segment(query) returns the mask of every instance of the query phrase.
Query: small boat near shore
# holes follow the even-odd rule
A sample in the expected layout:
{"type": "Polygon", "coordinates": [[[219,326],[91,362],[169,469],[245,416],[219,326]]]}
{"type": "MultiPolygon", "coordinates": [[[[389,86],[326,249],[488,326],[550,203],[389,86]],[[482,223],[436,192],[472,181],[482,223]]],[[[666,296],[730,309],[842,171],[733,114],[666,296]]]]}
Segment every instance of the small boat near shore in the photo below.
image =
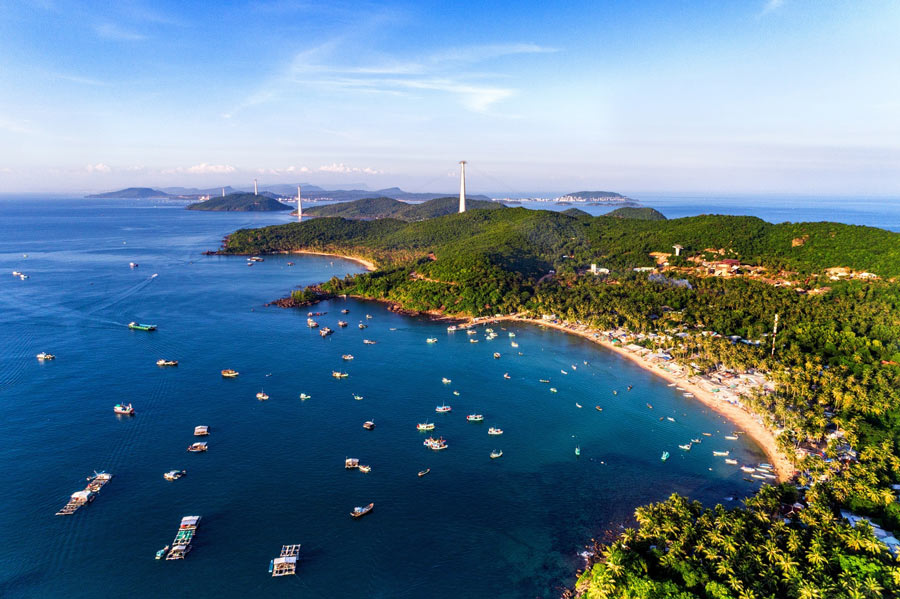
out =
{"type": "Polygon", "coordinates": [[[114,413],[118,415],[126,415],[130,416],[134,415],[135,411],[131,403],[125,404],[120,404],[114,405],[114,413]]]}
{"type": "Polygon", "coordinates": [[[256,398],[261,401],[264,401],[269,399],[269,395],[268,395],[262,390],[256,394],[256,398]]]}
{"type": "Polygon", "coordinates": [[[337,379],[346,378],[349,376],[348,373],[343,372],[339,371],[332,371],[332,376],[337,379]]]}
{"type": "Polygon", "coordinates": [[[727,458],[724,460],[726,464],[733,465],[737,465],[738,463],[736,459],[727,458]]]}
{"type": "Polygon", "coordinates": [[[495,435],[493,436],[501,435],[503,434],[503,430],[499,428],[494,427],[490,427],[492,428],[489,428],[488,433],[490,435],[495,435]]]}
{"type": "Polygon", "coordinates": [[[713,451],[713,455],[719,457],[724,457],[729,455],[730,451],[713,451]]]}
{"type": "Polygon", "coordinates": [[[164,367],[178,366],[178,361],[176,360],[159,359],[156,363],[157,366],[164,367]]]}
{"type": "Polygon", "coordinates": [[[465,418],[469,422],[480,422],[484,420],[484,416],[481,414],[470,414],[465,418]]]}
{"type": "Polygon", "coordinates": [[[138,323],[133,321],[129,323],[128,328],[132,330],[149,331],[154,331],[157,329],[157,325],[153,324],[148,324],[138,323]]]}
{"type": "Polygon", "coordinates": [[[341,356],[344,361],[349,361],[354,359],[354,356],[351,354],[345,354],[341,356]]]}
{"type": "Polygon", "coordinates": [[[236,378],[239,374],[240,373],[232,369],[225,369],[221,371],[221,376],[225,378],[236,378]]]}
{"type": "Polygon", "coordinates": [[[451,411],[452,407],[445,404],[441,404],[443,405],[436,407],[435,412],[440,413],[447,413],[451,411]]]}
{"type": "Polygon", "coordinates": [[[427,431],[434,430],[436,424],[427,422],[425,423],[421,423],[417,424],[417,430],[422,431],[427,431]]]}
{"type": "Polygon", "coordinates": [[[42,361],[49,360],[53,360],[55,359],[55,355],[45,352],[41,352],[36,355],[37,360],[42,361]]]}
{"type": "Polygon", "coordinates": [[[196,426],[194,430],[194,436],[209,436],[209,427],[205,425],[196,426]]]}
{"type": "Polygon", "coordinates": [[[738,437],[736,436],[730,435],[723,437],[727,440],[730,440],[735,441],[733,440],[738,440],[738,437]]]}
{"type": "Polygon", "coordinates": [[[433,338],[428,338],[426,339],[426,343],[431,344],[437,343],[437,338],[435,338],[431,337],[433,338]]]}
{"type": "Polygon", "coordinates": [[[354,507],[352,512],[350,513],[351,517],[355,518],[359,518],[371,512],[374,507],[374,503],[371,503],[366,506],[362,507],[354,507]]]}
{"type": "Polygon", "coordinates": [[[363,427],[364,429],[369,430],[374,430],[375,426],[375,425],[374,421],[370,420],[365,422],[364,421],[363,427]]]}
{"type": "Polygon", "coordinates": [[[196,442],[187,447],[187,451],[196,453],[201,452],[206,452],[208,449],[208,442],[196,442]]]}
{"type": "Polygon", "coordinates": [[[502,457],[503,453],[502,450],[493,450],[490,454],[490,458],[492,459],[496,459],[502,457]]]}
{"type": "Polygon", "coordinates": [[[310,399],[311,397],[312,396],[305,393],[301,393],[298,397],[302,400],[310,399]]]}

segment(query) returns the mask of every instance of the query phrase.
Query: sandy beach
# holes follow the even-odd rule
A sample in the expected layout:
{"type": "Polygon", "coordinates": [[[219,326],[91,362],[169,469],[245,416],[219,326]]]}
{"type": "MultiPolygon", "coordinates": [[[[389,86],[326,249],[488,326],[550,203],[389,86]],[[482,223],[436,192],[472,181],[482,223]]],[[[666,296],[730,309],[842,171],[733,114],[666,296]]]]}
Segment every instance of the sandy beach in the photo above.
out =
{"type": "Polygon", "coordinates": [[[795,470],[789,459],[779,451],[773,433],[762,423],[758,421],[756,416],[737,406],[718,399],[711,393],[697,385],[663,370],[638,355],[610,342],[602,336],[594,337],[593,334],[601,332],[590,330],[584,331],[571,329],[562,324],[534,319],[512,316],[484,319],[471,324],[482,324],[492,321],[509,321],[524,322],[557,330],[582,337],[631,360],[646,370],[672,383],[689,393],[706,406],[723,416],[756,442],[764,452],[773,466],[779,481],[788,481],[795,475],[795,470]]]}
{"type": "Polygon", "coordinates": [[[336,257],[356,262],[362,264],[368,271],[372,271],[376,270],[376,265],[371,261],[360,257],[331,253],[306,250],[294,250],[289,253],[296,254],[303,254],[329,256],[336,257]]]}

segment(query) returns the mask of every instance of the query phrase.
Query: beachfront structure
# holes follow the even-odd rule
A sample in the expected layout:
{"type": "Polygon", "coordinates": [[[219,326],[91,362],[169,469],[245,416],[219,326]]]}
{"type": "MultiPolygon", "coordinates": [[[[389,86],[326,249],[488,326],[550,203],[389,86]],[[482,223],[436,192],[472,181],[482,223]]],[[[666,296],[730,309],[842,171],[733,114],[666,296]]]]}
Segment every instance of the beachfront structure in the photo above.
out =
{"type": "Polygon", "coordinates": [[[464,213],[466,210],[466,199],[465,176],[465,169],[466,161],[463,160],[459,162],[461,168],[460,173],[460,183],[459,206],[459,213],[464,213]]]}

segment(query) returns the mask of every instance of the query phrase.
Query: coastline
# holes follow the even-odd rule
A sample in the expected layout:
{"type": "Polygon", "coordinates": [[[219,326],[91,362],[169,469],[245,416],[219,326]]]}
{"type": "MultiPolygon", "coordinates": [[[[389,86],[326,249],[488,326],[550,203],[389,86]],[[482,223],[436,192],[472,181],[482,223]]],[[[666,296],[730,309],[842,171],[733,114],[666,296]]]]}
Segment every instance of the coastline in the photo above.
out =
{"type": "Polygon", "coordinates": [[[471,324],[482,324],[488,321],[505,321],[522,322],[550,328],[567,333],[576,335],[593,342],[619,355],[627,358],[645,370],[677,385],[691,394],[704,405],[723,416],[756,442],[766,455],[775,469],[778,482],[785,482],[791,479],[796,471],[788,458],[778,449],[774,434],[751,413],[739,407],[716,398],[713,394],[687,379],[678,377],[655,366],[640,356],[612,343],[601,336],[597,337],[592,336],[600,331],[589,330],[585,331],[571,329],[563,324],[515,316],[505,316],[497,318],[487,318],[478,322],[470,320],[471,324]]]}
{"type": "Polygon", "coordinates": [[[377,267],[374,262],[360,257],[326,252],[307,250],[293,250],[287,253],[294,254],[301,254],[316,255],[336,257],[356,262],[361,264],[369,271],[375,271],[377,267]]]}

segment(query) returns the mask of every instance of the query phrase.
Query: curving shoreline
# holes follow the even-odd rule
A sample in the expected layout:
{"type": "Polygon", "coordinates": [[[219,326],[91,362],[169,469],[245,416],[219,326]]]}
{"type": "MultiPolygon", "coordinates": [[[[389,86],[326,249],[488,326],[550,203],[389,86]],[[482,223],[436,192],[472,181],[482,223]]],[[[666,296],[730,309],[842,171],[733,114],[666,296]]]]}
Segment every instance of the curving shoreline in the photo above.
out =
{"type": "Polygon", "coordinates": [[[377,267],[373,261],[359,257],[334,253],[306,250],[291,250],[288,254],[301,254],[316,255],[336,257],[356,262],[361,264],[369,271],[375,271],[377,267]]]}

